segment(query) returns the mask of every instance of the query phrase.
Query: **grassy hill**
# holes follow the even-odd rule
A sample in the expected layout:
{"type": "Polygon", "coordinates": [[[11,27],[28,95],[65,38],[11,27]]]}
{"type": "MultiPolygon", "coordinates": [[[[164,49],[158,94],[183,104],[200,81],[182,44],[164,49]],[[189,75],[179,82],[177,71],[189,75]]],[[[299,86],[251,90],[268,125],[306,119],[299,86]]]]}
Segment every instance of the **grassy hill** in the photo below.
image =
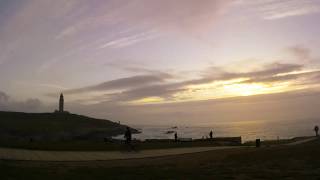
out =
{"type": "MultiPolygon", "coordinates": [[[[10,112],[6,112],[0,111],[0,139],[29,139],[31,138],[35,140],[39,139],[42,140],[59,140],[82,139],[100,139],[117,135],[123,134],[127,126],[123,125],[107,120],[97,119],[84,116],[80,115],[65,113],[32,113],[10,112]]],[[[132,129],[132,133],[138,133],[138,130],[132,129]]]]}

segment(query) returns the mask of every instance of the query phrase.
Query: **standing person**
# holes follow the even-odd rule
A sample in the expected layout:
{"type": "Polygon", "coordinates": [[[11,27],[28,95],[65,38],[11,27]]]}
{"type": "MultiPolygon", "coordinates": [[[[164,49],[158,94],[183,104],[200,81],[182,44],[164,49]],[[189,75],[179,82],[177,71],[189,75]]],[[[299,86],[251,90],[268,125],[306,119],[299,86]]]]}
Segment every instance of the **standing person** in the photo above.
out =
{"type": "Polygon", "coordinates": [[[213,131],[211,130],[209,134],[211,140],[212,138],[213,140],[213,131]]]}
{"type": "Polygon", "coordinates": [[[320,136],[318,134],[319,128],[320,127],[316,126],[315,125],[314,130],[316,134],[316,136],[320,136]]]}
{"type": "Polygon", "coordinates": [[[176,143],[178,139],[178,137],[177,132],[175,132],[174,137],[176,143]]]}
{"type": "Polygon", "coordinates": [[[126,140],[126,142],[125,140],[126,144],[131,144],[131,140],[132,136],[131,131],[129,127],[127,127],[126,131],[124,136],[126,140]]]}

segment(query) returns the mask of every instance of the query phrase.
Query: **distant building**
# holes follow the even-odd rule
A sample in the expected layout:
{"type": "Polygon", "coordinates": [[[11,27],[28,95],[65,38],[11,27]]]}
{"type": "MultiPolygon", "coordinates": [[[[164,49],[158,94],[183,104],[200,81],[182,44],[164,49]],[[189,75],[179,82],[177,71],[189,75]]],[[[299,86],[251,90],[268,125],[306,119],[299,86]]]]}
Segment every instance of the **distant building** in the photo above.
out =
{"type": "Polygon", "coordinates": [[[59,105],[59,112],[64,112],[64,98],[62,93],[60,94],[59,105]]]}
{"type": "Polygon", "coordinates": [[[64,97],[62,93],[60,94],[59,103],[59,110],[55,110],[55,113],[69,113],[69,112],[64,110],[64,97]]]}

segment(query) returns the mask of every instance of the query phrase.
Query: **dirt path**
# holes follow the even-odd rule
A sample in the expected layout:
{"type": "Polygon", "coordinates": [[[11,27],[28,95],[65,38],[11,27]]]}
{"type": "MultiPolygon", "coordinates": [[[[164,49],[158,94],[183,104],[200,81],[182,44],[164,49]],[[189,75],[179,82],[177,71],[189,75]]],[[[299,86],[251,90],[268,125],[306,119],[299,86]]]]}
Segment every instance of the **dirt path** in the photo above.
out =
{"type": "Polygon", "coordinates": [[[311,141],[315,140],[318,138],[316,137],[312,137],[305,139],[301,140],[286,144],[287,145],[289,146],[301,144],[311,141]]]}
{"type": "MultiPolygon", "coordinates": [[[[131,159],[142,158],[157,157],[184,154],[201,152],[218,150],[240,148],[245,148],[245,146],[222,146],[218,147],[197,147],[181,148],[159,149],[135,151],[81,151],[52,151],[30,150],[19,149],[5,148],[0,148],[0,160],[19,160],[42,161],[103,161],[108,160],[131,159]]],[[[290,146],[296,145],[308,142],[316,139],[316,137],[306,139],[287,144],[285,144],[290,146]]]]}
{"type": "Polygon", "coordinates": [[[123,152],[119,151],[91,151],[83,152],[75,151],[77,152],[69,151],[51,151],[29,150],[16,149],[4,148],[0,148],[0,159],[7,160],[20,160],[43,161],[101,161],[106,160],[129,159],[154,157],[183,154],[209,151],[225,149],[242,148],[238,146],[222,146],[220,147],[201,147],[179,148],[164,149],[144,150],[136,152],[132,151],[128,152],[127,151],[123,152]]]}

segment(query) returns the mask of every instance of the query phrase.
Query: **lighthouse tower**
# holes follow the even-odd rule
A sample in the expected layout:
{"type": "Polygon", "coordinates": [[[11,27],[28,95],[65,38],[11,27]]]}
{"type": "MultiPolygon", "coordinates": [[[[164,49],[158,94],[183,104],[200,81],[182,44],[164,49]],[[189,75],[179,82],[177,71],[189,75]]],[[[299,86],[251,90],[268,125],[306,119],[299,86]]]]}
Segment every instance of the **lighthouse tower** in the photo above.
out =
{"type": "Polygon", "coordinates": [[[64,112],[64,98],[62,93],[60,94],[59,103],[59,112],[62,113],[64,112]]]}

